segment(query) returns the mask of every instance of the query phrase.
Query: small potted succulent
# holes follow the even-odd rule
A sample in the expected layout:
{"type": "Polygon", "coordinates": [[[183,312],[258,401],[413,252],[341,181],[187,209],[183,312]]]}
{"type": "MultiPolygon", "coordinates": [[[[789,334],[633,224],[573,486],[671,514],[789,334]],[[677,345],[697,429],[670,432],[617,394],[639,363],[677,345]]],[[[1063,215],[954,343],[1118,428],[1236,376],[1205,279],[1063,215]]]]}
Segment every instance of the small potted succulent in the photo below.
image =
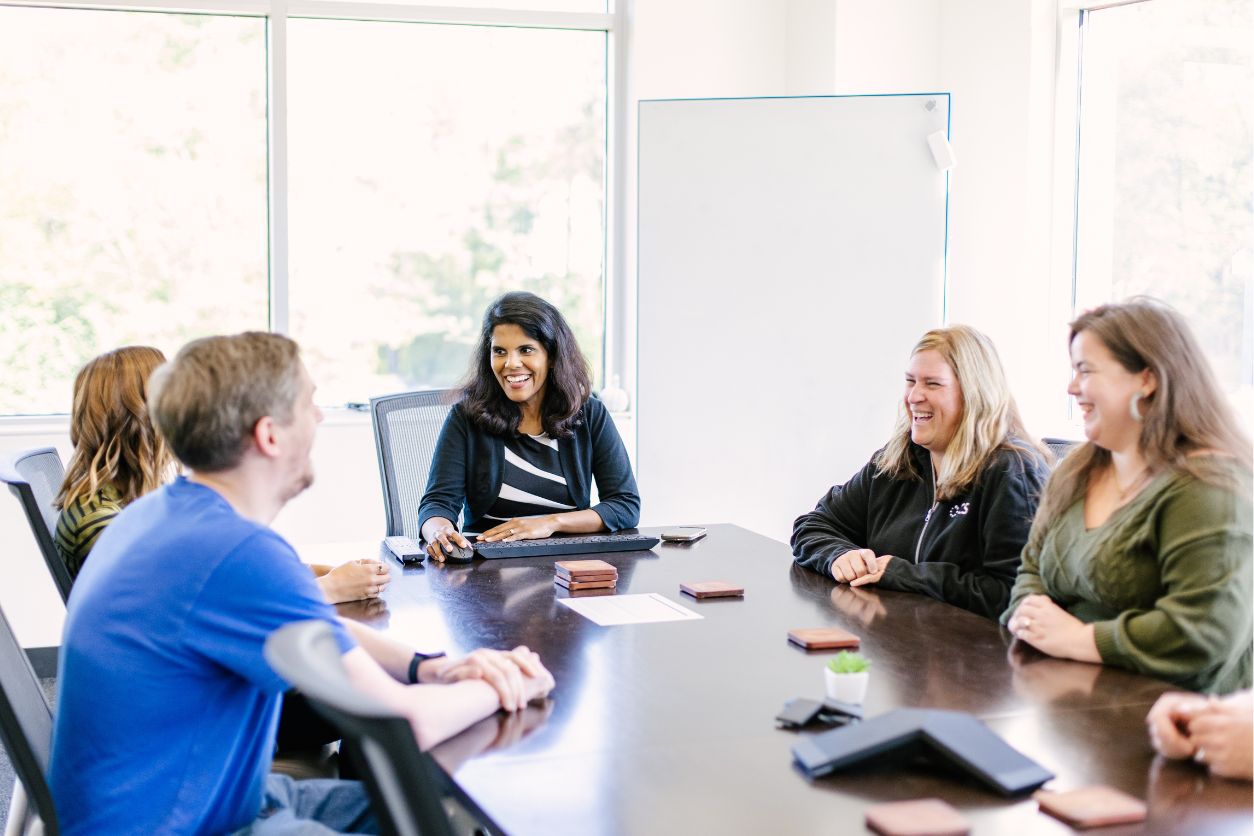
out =
{"type": "Polygon", "coordinates": [[[860,705],[864,700],[869,680],[870,661],[857,652],[842,651],[829,660],[824,670],[826,694],[831,699],[860,705]]]}

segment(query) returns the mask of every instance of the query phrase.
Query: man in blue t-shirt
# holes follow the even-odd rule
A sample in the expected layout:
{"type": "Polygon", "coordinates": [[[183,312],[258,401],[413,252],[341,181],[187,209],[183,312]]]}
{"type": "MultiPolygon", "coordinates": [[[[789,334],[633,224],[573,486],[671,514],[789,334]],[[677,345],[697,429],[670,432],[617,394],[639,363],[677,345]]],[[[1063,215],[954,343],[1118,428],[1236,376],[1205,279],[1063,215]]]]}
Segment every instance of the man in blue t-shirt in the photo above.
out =
{"type": "Polygon", "coordinates": [[[508,652],[478,650],[462,660],[428,659],[360,624],[339,621],[295,551],[268,526],[283,505],[312,483],[310,452],[321,413],[295,343],[280,335],[250,333],[194,341],[152,376],[149,399],[152,419],[189,474],[128,506],[103,533],[76,583],[68,608],[61,655],[50,781],[63,833],[224,833],[246,828],[258,833],[307,818],[312,829],[371,830],[367,797],[355,781],[296,781],[268,775],[283,683],[263,659],[263,644],[271,632],[289,622],[321,618],[332,625],[352,682],[410,719],[421,746],[428,747],[501,708],[514,710],[547,693],[554,683],[536,655],[521,647],[508,652]]]}

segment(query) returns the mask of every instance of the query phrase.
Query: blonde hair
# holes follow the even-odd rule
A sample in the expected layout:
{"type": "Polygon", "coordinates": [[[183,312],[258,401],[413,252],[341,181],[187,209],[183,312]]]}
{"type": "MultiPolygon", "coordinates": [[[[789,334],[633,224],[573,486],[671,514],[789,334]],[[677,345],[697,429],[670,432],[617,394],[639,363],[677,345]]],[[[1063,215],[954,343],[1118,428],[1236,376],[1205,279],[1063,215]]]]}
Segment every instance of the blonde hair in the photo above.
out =
{"type": "MultiPolygon", "coordinates": [[[[1138,409],[1142,417],[1139,450],[1151,476],[1170,469],[1220,487],[1240,489],[1230,470],[1210,456],[1196,456],[1200,452],[1220,454],[1248,472],[1251,468],[1251,442],[1239,424],[1186,320],[1171,307],[1150,297],[1136,297],[1125,302],[1104,305],[1083,313],[1070,324],[1069,347],[1080,332],[1089,332],[1102,343],[1120,365],[1131,374],[1149,370],[1157,384],[1155,391],[1139,401],[1138,409]]],[[[1054,521],[1083,495],[1093,474],[1111,463],[1110,452],[1089,441],[1067,454],[1048,480],[1028,544],[1037,547],[1054,521]]]]}
{"type": "Polygon", "coordinates": [[[107,484],[115,489],[123,506],[157,488],[169,477],[174,461],[169,449],[151,422],[146,401],[148,383],[153,371],[166,360],[160,350],[146,346],[126,346],[96,357],[80,370],[75,380],[69,438],[74,448],[54,505],[61,509],[95,494],[107,484]]]}
{"type": "MultiPolygon", "coordinates": [[[[929,330],[912,349],[911,357],[923,351],[936,351],[952,369],[962,394],[963,408],[955,432],[947,447],[936,481],[936,499],[947,500],[961,494],[973,484],[988,461],[999,450],[1008,449],[1027,456],[1027,447],[1049,461],[1049,452],[1027,434],[995,348],[984,334],[964,324],[929,330]]],[[[922,479],[911,452],[911,415],[904,402],[899,407],[899,416],[891,438],[875,459],[877,474],[906,479],[922,479]]]]}
{"type": "Polygon", "coordinates": [[[186,344],[172,361],[162,366],[153,376],[149,398],[153,420],[180,461],[193,471],[218,472],[232,468],[242,460],[255,424],[268,415],[283,423],[292,420],[302,381],[299,348],[293,340],[275,333],[247,332],[235,335],[207,337],[186,344]]]}

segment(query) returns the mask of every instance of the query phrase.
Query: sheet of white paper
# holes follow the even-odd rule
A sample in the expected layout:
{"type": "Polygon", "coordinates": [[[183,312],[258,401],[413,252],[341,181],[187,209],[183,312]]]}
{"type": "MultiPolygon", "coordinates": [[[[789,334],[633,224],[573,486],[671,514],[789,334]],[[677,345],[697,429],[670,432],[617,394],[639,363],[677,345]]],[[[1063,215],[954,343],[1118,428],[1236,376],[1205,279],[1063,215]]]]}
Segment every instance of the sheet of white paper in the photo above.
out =
{"type": "Polygon", "coordinates": [[[702,619],[702,616],[656,593],[570,599],[559,599],[560,603],[601,626],[702,619]]]}

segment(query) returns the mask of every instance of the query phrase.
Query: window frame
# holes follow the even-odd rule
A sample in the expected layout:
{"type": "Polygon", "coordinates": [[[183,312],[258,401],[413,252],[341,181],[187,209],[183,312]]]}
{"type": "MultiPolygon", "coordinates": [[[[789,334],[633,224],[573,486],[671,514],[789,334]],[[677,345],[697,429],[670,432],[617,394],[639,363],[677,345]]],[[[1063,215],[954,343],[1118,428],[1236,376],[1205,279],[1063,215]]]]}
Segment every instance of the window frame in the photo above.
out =
{"type": "MultiPolygon", "coordinates": [[[[603,309],[603,381],[631,380],[631,329],[626,321],[630,296],[626,257],[628,122],[627,82],[630,66],[626,45],[627,17],[626,2],[608,0],[608,12],[570,12],[535,9],[503,9],[480,6],[456,7],[404,2],[391,3],[345,0],[128,0],[1,0],[0,5],[43,8],[222,15],[264,18],[266,23],[267,217],[269,329],[287,335],[290,324],[287,27],[289,18],[303,18],[552,29],[604,32],[606,39],[606,96],[605,203],[602,299],[603,309]]],[[[0,415],[0,427],[19,427],[31,422],[45,423],[47,418],[30,414],[0,415]]]]}
{"type": "MultiPolygon", "coordinates": [[[[1076,315],[1079,207],[1079,149],[1082,129],[1081,116],[1083,74],[1084,20],[1090,12],[1148,2],[1152,0],[1059,0],[1055,28],[1055,75],[1053,88],[1052,191],[1048,321],[1052,331],[1062,332],[1076,315]]],[[[1056,415],[1049,423],[1051,433],[1083,438],[1082,422],[1068,395],[1056,415]]],[[[1069,361],[1059,372],[1071,376],[1069,361]]]]}

